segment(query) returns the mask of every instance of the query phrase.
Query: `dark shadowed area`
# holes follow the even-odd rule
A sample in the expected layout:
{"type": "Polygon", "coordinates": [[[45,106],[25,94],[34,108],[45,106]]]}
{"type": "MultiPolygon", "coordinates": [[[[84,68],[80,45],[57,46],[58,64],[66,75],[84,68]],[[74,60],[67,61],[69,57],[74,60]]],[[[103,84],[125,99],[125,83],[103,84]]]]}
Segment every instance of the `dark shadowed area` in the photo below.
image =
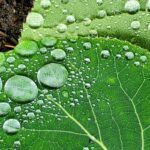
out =
{"type": "Polygon", "coordinates": [[[0,51],[6,51],[10,50],[18,43],[18,39],[20,36],[22,28],[23,23],[25,20],[28,13],[31,9],[33,5],[33,0],[0,0],[0,51]]]}

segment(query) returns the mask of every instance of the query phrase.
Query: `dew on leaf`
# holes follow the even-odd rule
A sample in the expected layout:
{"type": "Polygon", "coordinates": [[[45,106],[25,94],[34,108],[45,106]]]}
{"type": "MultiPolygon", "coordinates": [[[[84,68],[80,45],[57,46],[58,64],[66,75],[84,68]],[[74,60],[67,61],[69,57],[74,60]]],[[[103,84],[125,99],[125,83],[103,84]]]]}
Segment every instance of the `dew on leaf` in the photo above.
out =
{"type": "Polygon", "coordinates": [[[140,11],[140,3],[136,0],[128,0],[125,4],[125,8],[124,6],[125,10],[126,11],[130,13],[134,13],[138,11],[139,9],[140,11]]]}
{"type": "Polygon", "coordinates": [[[150,31],[150,23],[148,26],[148,30],[150,31]]]}
{"type": "Polygon", "coordinates": [[[38,50],[39,49],[37,43],[33,41],[25,40],[23,41],[21,41],[15,48],[15,52],[20,55],[23,56],[29,56],[35,54],[38,50]]]}
{"type": "Polygon", "coordinates": [[[96,0],[96,3],[99,5],[103,4],[103,0],[96,0]]]}
{"type": "Polygon", "coordinates": [[[6,95],[12,100],[19,103],[24,103],[32,101],[36,98],[38,93],[38,89],[35,83],[29,78],[24,76],[18,75],[16,75],[8,79],[6,83],[4,88],[5,90],[6,95]]]}
{"type": "Polygon", "coordinates": [[[99,18],[104,18],[107,14],[105,10],[100,10],[97,15],[99,18]]]}
{"type": "Polygon", "coordinates": [[[131,24],[131,28],[135,30],[139,29],[140,27],[141,26],[139,21],[133,21],[131,24]]]}
{"type": "Polygon", "coordinates": [[[4,61],[5,61],[5,57],[4,53],[1,53],[0,51],[0,66],[3,65],[4,61]]]}
{"type": "Polygon", "coordinates": [[[90,18],[84,18],[84,23],[82,23],[86,26],[89,26],[91,23],[92,22],[90,18]]]}
{"type": "Polygon", "coordinates": [[[42,15],[38,13],[34,12],[32,12],[28,14],[26,21],[28,25],[32,28],[38,28],[43,25],[44,21],[44,19],[42,15]]]}
{"type": "Polygon", "coordinates": [[[41,41],[42,44],[47,47],[52,47],[56,44],[57,40],[56,38],[50,37],[44,37],[41,41]]]}
{"type": "Polygon", "coordinates": [[[67,26],[66,25],[61,23],[61,25],[60,23],[57,27],[57,31],[61,33],[63,33],[67,31],[67,26]]]}
{"type": "Polygon", "coordinates": [[[11,57],[8,57],[6,61],[9,63],[14,63],[16,59],[14,57],[10,56],[11,57]]]}
{"type": "Polygon", "coordinates": [[[67,91],[63,91],[62,93],[63,97],[68,98],[69,96],[69,95],[67,91]]]}
{"type": "Polygon", "coordinates": [[[75,21],[75,17],[72,15],[70,15],[66,17],[66,21],[69,23],[74,23],[75,21]]]}
{"type": "Polygon", "coordinates": [[[15,119],[9,119],[5,121],[3,125],[3,130],[8,134],[14,134],[18,132],[20,130],[21,126],[19,121],[15,119]]]}
{"type": "Polygon", "coordinates": [[[44,103],[44,101],[42,100],[38,100],[37,103],[38,105],[42,106],[44,103]]]}
{"type": "Polygon", "coordinates": [[[140,62],[139,61],[135,61],[137,62],[134,62],[135,67],[136,66],[140,66],[140,62]]]}
{"type": "Polygon", "coordinates": [[[91,88],[91,84],[89,83],[85,83],[85,87],[87,88],[91,88]]]}
{"type": "Polygon", "coordinates": [[[128,49],[129,51],[129,46],[128,45],[124,45],[123,48],[123,50],[127,51],[128,49]]]}
{"type": "Polygon", "coordinates": [[[47,48],[46,47],[42,47],[41,49],[40,47],[40,53],[45,54],[47,52],[47,48]]]}
{"type": "Polygon", "coordinates": [[[27,112],[27,117],[31,120],[35,118],[35,114],[33,112],[29,112],[28,114],[27,112]]]}
{"type": "Polygon", "coordinates": [[[11,108],[9,104],[9,103],[4,102],[0,102],[0,116],[4,116],[10,113],[11,112],[11,108]]]}
{"type": "Polygon", "coordinates": [[[150,0],[148,0],[146,4],[146,9],[149,10],[150,10],[150,0]]]}
{"type": "Polygon", "coordinates": [[[116,58],[120,59],[122,57],[121,54],[117,54],[116,57],[116,58]]]}
{"type": "Polygon", "coordinates": [[[21,146],[21,142],[19,141],[14,141],[14,146],[15,148],[19,148],[21,146]]]}
{"type": "Polygon", "coordinates": [[[56,60],[61,60],[65,59],[66,55],[65,51],[61,49],[55,49],[51,51],[51,56],[56,60]]]}
{"type": "Polygon", "coordinates": [[[45,9],[49,8],[51,5],[51,1],[49,0],[41,0],[40,6],[45,9]]]}
{"type": "Polygon", "coordinates": [[[23,64],[19,64],[18,67],[18,69],[23,70],[27,67],[23,64]]]}
{"type": "Polygon", "coordinates": [[[14,112],[19,113],[20,113],[22,109],[21,110],[21,106],[18,106],[14,107],[14,112]]]}
{"type": "Polygon", "coordinates": [[[134,58],[134,53],[132,52],[126,52],[125,55],[128,60],[130,60],[134,58]]]}
{"type": "Polygon", "coordinates": [[[68,47],[65,49],[69,52],[73,52],[74,51],[73,47],[68,47]]]}
{"type": "Polygon", "coordinates": [[[147,61],[147,57],[143,55],[144,56],[140,56],[140,60],[143,62],[146,62],[147,61]]]}
{"type": "Polygon", "coordinates": [[[54,88],[58,88],[62,86],[66,83],[68,76],[68,72],[67,70],[63,65],[54,63],[49,63],[51,64],[48,64],[42,67],[38,72],[37,77],[39,82],[46,86],[54,88]]]}
{"type": "Polygon", "coordinates": [[[0,73],[2,73],[6,72],[6,67],[2,66],[0,66],[0,73]]]}
{"type": "Polygon", "coordinates": [[[87,63],[90,63],[91,62],[90,58],[86,58],[83,60],[87,63]]]}
{"type": "Polygon", "coordinates": [[[110,57],[110,52],[107,50],[102,50],[101,52],[101,56],[102,58],[106,58],[110,57]]]}
{"type": "Polygon", "coordinates": [[[92,46],[90,42],[85,42],[83,45],[83,47],[87,50],[91,49],[92,46]]]}

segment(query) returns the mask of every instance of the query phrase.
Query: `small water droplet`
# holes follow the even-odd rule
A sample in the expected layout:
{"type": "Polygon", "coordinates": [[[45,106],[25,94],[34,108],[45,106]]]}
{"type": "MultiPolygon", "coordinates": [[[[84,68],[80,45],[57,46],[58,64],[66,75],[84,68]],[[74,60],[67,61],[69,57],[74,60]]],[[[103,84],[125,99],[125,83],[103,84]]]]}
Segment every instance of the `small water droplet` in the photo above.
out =
{"type": "Polygon", "coordinates": [[[101,56],[102,58],[106,58],[110,57],[110,52],[107,50],[102,50],[101,52],[101,56]]]}
{"type": "Polygon", "coordinates": [[[128,60],[130,60],[134,58],[134,53],[132,52],[126,52],[125,55],[128,60]]]}

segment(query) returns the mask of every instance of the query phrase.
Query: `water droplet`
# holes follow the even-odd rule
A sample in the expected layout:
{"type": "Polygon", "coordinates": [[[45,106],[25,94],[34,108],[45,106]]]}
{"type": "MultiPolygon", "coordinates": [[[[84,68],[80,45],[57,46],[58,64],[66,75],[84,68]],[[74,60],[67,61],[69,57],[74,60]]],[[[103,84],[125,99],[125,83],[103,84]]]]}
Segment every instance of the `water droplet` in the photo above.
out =
{"type": "Polygon", "coordinates": [[[44,66],[39,70],[37,75],[38,81],[46,86],[54,88],[58,88],[62,86],[66,83],[68,76],[68,72],[66,68],[62,65],[61,64],[51,63],[52,64],[48,64],[44,66]]]}
{"type": "Polygon", "coordinates": [[[51,1],[49,0],[41,0],[40,6],[45,9],[49,8],[51,5],[51,1]]]}
{"type": "Polygon", "coordinates": [[[50,37],[44,37],[41,41],[42,44],[47,47],[52,47],[56,44],[57,40],[56,38],[50,37]]]}
{"type": "Polygon", "coordinates": [[[67,91],[63,91],[62,93],[63,97],[68,98],[69,96],[69,95],[67,91]]]}
{"type": "Polygon", "coordinates": [[[135,67],[136,66],[140,66],[140,62],[139,61],[135,61],[137,62],[134,62],[135,67]]]}
{"type": "Polygon", "coordinates": [[[61,49],[56,49],[52,51],[51,50],[51,55],[54,59],[58,60],[62,60],[65,59],[66,55],[65,51],[61,49]]]}
{"type": "Polygon", "coordinates": [[[3,130],[8,134],[14,134],[18,132],[20,130],[21,126],[19,121],[15,119],[9,119],[5,121],[3,125],[3,130]]]}
{"type": "Polygon", "coordinates": [[[20,106],[16,106],[14,109],[14,112],[19,113],[21,112],[21,107],[20,106]]]}
{"type": "Polygon", "coordinates": [[[44,19],[42,15],[38,13],[34,12],[32,12],[28,14],[26,21],[28,25],[32,28],[38,28],[43,25],[44,21],[44,19]]]}
{"type": "Polygon", "coordinates": [[[13,57],[8,57],[6,61],[9,63],[14,63],[15,62],[15,58],[13,57]]]}
{"type": "Polygon", "coordinates": [[[35,114],[33,112],[29,112],[27,115],[27,117],[31,120],[35,118],[35,114]]]}
{"type": "Polygon", "coordinates": [[[15,52],[20,55],[25,56],[29,56],[35,54],[38,50],[39,49],[37,43],[33,41],[25,40],[27,41],[23,40],[25,41],[21,41],[15,48],[15,52]]]}
{"type": "Polygon", "coordinates": [[[125,55],[128,60],[130,60],[134,58],[134,53],[132,52],[126,52],[125,55]]]}
{"type": "Polygon", "coordinates": [[[147,57],[143,55],[144,56],[140,56],[140,60],[143,62],[146,62],[147,61],[147,57]]]}
{"type": "Polygon", "coordinates": [[[84,147],[83,150],[89,150],[89,148],[88,147],[84,147]]]}
{"type": "Polygon", "coordinates": [[[150,0],[148,0],[146,5],[146,9],[149,10],[150,10],[150,0]]]}
{"type": "Polygon", "coordinates": [[[83,47],[87,50],[91,49],[92,46],[90,42],[87,42],[83,44],[83,47]]]}
{"type": "Polygon", "coordinates": [[[102,50],[101,53],[101,57],[106,58],[110,57],[110,52],[107,50],[102,50]]]}
{"type": "Polygon", "coordinates": [[[91,62],[90,58],[86,58],[83,60],[87,63],[90,63],[91,62]]]}
{"type": "Polygon", "coordinates": [[[85,83],[85,87],[87,88],[91,88],[91,84],[89,83],[85,83]]]}
{"type": "Polygon", "coordinates": [[[117,54],[116,57],[116,58],[120,59],[122,57],[121,54],[117,54]]]}
{"type": "Polygon", "coordinates": [[[84,18],[84,24],[85,26],[89,26],[91,23],[92,22],[90,18],[84,18]]]}
{"type": "Polygon", "coordinates": [[[29,78],[24,76],[16,75],[8,79],[6,83],[4,88],[7,96],[13,100],[14,101],[20,103],[24,103],[32,101],[36,98],[38,93],[38,89],[35,83],[29,78]]]}
{"type": "Polygon", "coordinates": [[[99,5],[103,4],[103,0],[96,0],[96,3],[99,5]]]}
{"type": "Polygon", "coordinates": [[[139,9],[140,11],[140,5],[138,1],[136,0],[128,0],[125,4],[125,10],[130,13],[134,13],[138,11],[139,9]]]}
{"type": "Polygon", "coordinates": [[[19,64],[18,67],[18,69],[23,70],[27,67],[23,64],[19,64]]]}
{"type": "Polygon", "coordinates": [[[100,10],[97,15],[99,18],[104,18],[107,14],[105,10],[100,10]]]}
{"type": "Polygon", "coordinates": [[[2,89],[2,84],[3,86],[2,82],[1,77],[0,80],[0,92],[2,89]]]}
{"type": "Polygon", "coordinates": [[[43,100],[38,100],[37,103],[38,105],[42,106],[44,104],[43,100]]]}
{"type": "Polygon", "coordinates": [[[15,141],[14,143],[14,147],[17,148],[21,146],[21,142],[19,141],[15,141]]]}
{"type": "Polygon", "coordinates": [[[47,48],[46,47],[42,47],[41,49],[40,47],[40,51],[43,55],[44,54],[47,52],[47,48]]]}
{"type": "Polygon", "coordinates": [[[67,28],[67,26],[66,25],[61,23],[61,25],[60,23],[57,27],[57,31],[61,33],[62,33],[66,32],[67,28]]]}
{"type": "Polygon", "coordinates": [[[11,108],[9,104],[9,103],[4,102],[0,102],[0,116],[4,116],[11,112],[11,108]]]}
{"type": "Polygon", "coordinates": [[[133,21],[131,24],[131,28],[135,30],[139,29],[140,27],[141,26],[139,21],[133,21]]]}
{"type": "Polygon", "coordinates": [[[74,23],[75,21],[75,17],[72,15],[70,15],[66,17],[66,21],[69,23],[74,23]]]}
{"type": "Polygon", "coordinates": [[[126,50],[130,50],[129,49],[128,45],[124,45],[123,48],[123,50],[128,51],[126,50]]]}

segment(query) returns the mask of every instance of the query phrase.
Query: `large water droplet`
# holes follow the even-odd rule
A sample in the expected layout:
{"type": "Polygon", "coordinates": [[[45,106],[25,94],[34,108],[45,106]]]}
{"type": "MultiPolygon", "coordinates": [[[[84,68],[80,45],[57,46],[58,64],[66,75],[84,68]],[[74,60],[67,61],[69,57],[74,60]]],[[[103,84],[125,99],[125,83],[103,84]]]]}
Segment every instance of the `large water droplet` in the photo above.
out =
{"type": "Polygon", "coordinates": [[[2,102],[0,104],[0,116],[4,116],[8,114],[11,110],[11,108],[9,104],[10,103],[2,102]]]}
{"type": "Polygon", "coordinates": [[[20,130],[21,126],[19,121],[15,119],[9,119],[5,121],[3,125],[3,129],[6,133],[10,134],[14,134],[18,132],[20,130]]]}
{"type": "Polygon", "coordinates": [[[27,40],[28,41],[23,41],[18,44],[15,48],[15,52],[18,54],[22,55],[23,56],[29,56],[35,54],[38,50],[38,46],[36,42],[27,40]]]}
{"type": "Polygon", "coordinates": [[[17,102],[20,103],[24,103],[29,102],[33,100],[37,97],[38,91],[38,89],[35,83],[29,78],[24,76],[16,75],[14,76],[7,80],[7,81],[4,88],[7,96],[12,99],[12,100],[17,102]]]}
{"type": "Polygon", "coordinates": [[[26,21],[28,25],[32,28],[38,28],[43,25],[44,21],[44,19],[42,15],[38,13],[34,12],[32,12],[28,14],[26,21]]]}
{"type": "Polygon", "coordinates": [[[66,68],[62,65],[61,64],[51,63],[52,64],[48,64],[42,67],[38,72],[37,77],[39,82],[46,86],[54,88],[58,88],[62,86],[66,83],[68,76],[68,72],[66,68]]]}

